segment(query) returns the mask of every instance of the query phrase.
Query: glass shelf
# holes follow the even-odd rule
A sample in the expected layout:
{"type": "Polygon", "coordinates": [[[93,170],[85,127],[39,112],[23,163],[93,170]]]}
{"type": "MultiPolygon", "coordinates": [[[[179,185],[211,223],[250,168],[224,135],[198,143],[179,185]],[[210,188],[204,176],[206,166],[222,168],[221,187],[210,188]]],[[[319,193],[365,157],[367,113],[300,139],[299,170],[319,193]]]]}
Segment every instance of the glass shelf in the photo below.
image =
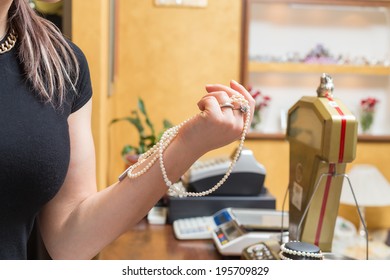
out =
{"type": "Polygon", "coordinates": [[[292,63],[282,63],[272,62],[268,63],[262,62],[250,61],[248,64],[248,72],[268,73],[272,72],[283,73],[327,73],[350,74],[373,75],[384,75],[382,76],[390,75],[390,67],[385,66],[353,65],[341,65],[319,64],[292,63]]]}
{"type": "Polygon", "coordinates": [[[388,51],[390,44],[388,40],[389,30],[390,1],[356,1],[288,0],[282,1],[260,0],[245,0],[244,5],[241,83],[270,97],[271,101],[267,109],[267,117],[262,132],[250,132],[247,139],[276,140],[285,140],[284,134],[278,133],[284,126],[280,123],[284,113],[302,96],[309,96],[315,92],[317,84],[317,76],[327,72],[336,80],[337,96],[357,117],[359,113],[359,100],[368,96],[381,100],[377,114],[376,123],[371,135],[358,134],[358,142],[390,142],[390,126],[388,122],[390,98],[390,69],[388,51]],[[317,49],[312,46],[322,46],[327,52],[320,52],[330,60],[314,60],[317,49]],[[312,63],[299,62],[309,54],[313,57],[312,63]],[[345,64],[337,64],[338,61],[346,61],[345,64]],[[330,61],[336,61],[332,65],[330,61]]]}
{"type": "MultiPolygon", "coordinates": [[[[285,134],[279,133],[270,133],[272,134],[266,133],[251,132],[247,135],[246,139],[251,140],[278,140],[282,141],[286,140],[286,138],[285,134]]],[[[378,135],[360,134],[362,135],[358,135],[358,142],[390,142],[390,135],[378,135]]]]}

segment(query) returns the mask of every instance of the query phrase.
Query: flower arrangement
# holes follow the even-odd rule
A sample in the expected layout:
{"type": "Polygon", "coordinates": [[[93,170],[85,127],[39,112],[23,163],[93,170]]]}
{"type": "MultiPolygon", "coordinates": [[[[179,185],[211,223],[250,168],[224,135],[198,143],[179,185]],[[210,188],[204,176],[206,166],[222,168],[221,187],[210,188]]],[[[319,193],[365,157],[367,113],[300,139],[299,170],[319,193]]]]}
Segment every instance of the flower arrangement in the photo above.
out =
{"type": "Polygon", "coordinates": [[[262,120],[261,112],[265,109],[264,108],[269,106],[269,102],[271,101],[271,97],[267,95],[262,94],[260,90],[254,90],[250,85],[247,89],[248,91],[255,100],[255,104],[253,120],[251,124],[251,128],[255,130],[256,126],[260,124],[262,120]]]}
{"type": "Polygon", "coordinates": [[[360,115],[360,122],[362,129],[362,130],[365,134],[370,128],[374,120],[374,116],[376,107],[376,104],[380,101],[377,99],[372,97],[368,97],[361,100],[360,103],[361,114],[360,115]]]}
{"type": "Polygon", "coordinates": [[[145,105],[144,101],[138,97],[137,110],[132,110],[130,116],[120,118],[116,118],[112,120],[110,124],[113,124],[122,121],[126,121],[135,127],[138,133],[139,139],[137,146],[128,144],[124,146],[121,152],[122,157],[127,165],[134,163],[138,159],[139,155],[144,153],[147,151],[157,143],[161,137],[164,131],[173,126],[168,120],[164,119],[163,122],[163,131],[157,134],[153,124],[149,118],[145,105]]]}

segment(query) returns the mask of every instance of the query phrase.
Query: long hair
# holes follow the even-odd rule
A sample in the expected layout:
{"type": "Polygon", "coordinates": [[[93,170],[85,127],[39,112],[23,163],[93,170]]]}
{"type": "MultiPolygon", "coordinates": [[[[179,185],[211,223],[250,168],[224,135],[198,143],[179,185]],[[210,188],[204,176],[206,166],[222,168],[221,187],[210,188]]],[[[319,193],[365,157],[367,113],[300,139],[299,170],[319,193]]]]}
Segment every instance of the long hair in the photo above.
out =
{"type": "Polygon", "coordinates": [[[69,45],[59,29],[52,23],[38,15],[29,5],[27,0],[14,0],[9,11],[9,26],[17,33],[19,46],[18,55],[27,79],[31,84],[33,88],[43,100],[52,104],[56,107],[61,106],[65,99],[67,91],[70,89],[77,94],[75,86],[78,80],[79,72],[79,67],[78,62],[73,50],[69,45]]]}

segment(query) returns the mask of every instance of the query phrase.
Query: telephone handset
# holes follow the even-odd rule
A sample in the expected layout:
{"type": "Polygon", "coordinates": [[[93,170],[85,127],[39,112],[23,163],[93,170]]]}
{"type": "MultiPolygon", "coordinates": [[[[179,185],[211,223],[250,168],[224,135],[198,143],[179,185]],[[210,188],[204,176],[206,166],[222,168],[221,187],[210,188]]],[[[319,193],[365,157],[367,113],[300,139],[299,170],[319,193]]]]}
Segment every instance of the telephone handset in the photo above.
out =
{"type": "MultiPolygon", "coordinates": [[[[227,181],[225,182],[223,187],[214,192],[213,195],[223,195],[246,196],[259,195],[263,190],[263,185],[266,173],[264,166],[257,162],[251,150],[244,148],[241,153],[227,181]]],[[[230,166],[232,159],[231,157],[218,157],[203,161],[198,161],[182,176],[182,181],[189,191],[201,192],[206,190],[217,183],[224,175],[230,166]]]]}

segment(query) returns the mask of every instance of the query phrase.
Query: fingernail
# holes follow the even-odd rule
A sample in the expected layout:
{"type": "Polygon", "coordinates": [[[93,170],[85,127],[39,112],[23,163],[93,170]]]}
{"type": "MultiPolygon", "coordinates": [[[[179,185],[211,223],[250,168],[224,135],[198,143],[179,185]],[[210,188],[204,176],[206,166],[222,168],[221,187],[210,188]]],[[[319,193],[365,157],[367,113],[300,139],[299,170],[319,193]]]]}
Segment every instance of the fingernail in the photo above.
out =
{"type": "Polygon", "coordinates": [[[238,85],[238,82],[234,80],[230,80],[235,84],[238,85]]]}

